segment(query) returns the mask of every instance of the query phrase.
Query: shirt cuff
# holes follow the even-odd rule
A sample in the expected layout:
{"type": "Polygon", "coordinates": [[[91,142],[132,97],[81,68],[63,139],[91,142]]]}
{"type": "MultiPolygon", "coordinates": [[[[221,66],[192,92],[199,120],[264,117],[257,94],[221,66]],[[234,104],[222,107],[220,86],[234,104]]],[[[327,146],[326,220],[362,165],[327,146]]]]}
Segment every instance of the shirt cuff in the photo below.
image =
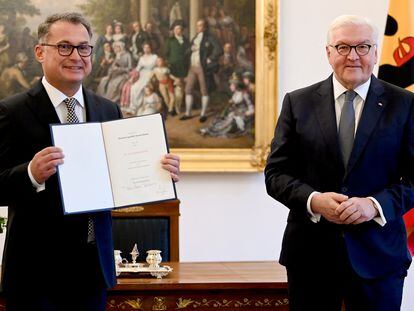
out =
{"type": "Polygon", "coordinates": [[[322,215],[318,213],[314,213],[311,209],[311,201],[312,197],[316,194],[318,194],[321,192],[313,191],[309,196],[307,200],[307,209],[310,219],[312,222],[317,223],[320,221],[321,216],[322,215]]]}
{"type": "Polygon", "coordinates": [[[28,174],[34,188],[36,188],[36,192],[40,192],[44,190],[45,190],[45,183],[40,184],[36,181],[31,172],[31,161],[28,166],[28,174]]]}
{"type": "Polygon", "coordinates": [[[384,216],[382,208],[378,201],[373,197],[367,197],[374,203],[374,207],[378,210],[379,216],[373,218],[373,220],[379,224],[380,226],[384,226],[387,222],[385,216],[384,216]]]}

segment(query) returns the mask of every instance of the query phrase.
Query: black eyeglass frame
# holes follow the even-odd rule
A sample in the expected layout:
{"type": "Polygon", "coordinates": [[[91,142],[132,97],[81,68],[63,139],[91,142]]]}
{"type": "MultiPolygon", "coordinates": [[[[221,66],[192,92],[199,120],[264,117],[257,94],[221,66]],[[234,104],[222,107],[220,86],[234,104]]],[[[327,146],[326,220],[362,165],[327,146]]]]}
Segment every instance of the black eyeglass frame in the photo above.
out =
{"type": "Polygon", "coordinates": [[[57,48],[57,50],[60,56],[64,56],[65,57],[70,56],[73,52],[75,48],[80,56],[83,57],[88,57],[92,55],[93,50],[93,46],[86,44],[77,45],[77,46],[65,43],[57,44],[53,45],[53,44],[42,43],[39,45],[44,46],[48,46],[57,48]],[[87,46],[90,48],[90,53],[87,55],[83,55],[79,52],[79,48],[87,46]],[[64,47],[62,46],[70,47],[71,49],[70,53],[68,54],[62,54],[60,49],[64,47]]]}
{"type": "Polygon", "coordinates": [[[352,49],[354,49],[358,56],[363,56],[367,55],[370,51],[372,47],[376,46],[376,44],[360,43],[362,44],[354,45],[343,44],[331,45],[327,45],[333,48],[335,48],[339,55],[343,56],[347,56],[351,53],[352,49]],[[339,51],[339,47],[341,46],[345,46],[349,48],[349,52],[344,54],[339,51]],[[368,48],[367,52],[366,53],[362,53],[358,52],[358,47],[362,47],[360,46],[367,46],[368,48]]]}

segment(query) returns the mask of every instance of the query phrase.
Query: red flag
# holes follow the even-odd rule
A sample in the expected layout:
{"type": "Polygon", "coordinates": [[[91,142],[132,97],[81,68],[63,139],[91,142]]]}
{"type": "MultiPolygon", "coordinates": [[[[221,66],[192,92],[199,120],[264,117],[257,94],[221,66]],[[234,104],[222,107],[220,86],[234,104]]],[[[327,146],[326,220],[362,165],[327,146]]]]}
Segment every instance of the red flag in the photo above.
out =
{"type": "Polygon", "coordinates": [[[404,220],[406,227],[407,235],[408,247],[410,251],[410,252],[414,257],[414,209],[412,209],[404,215],[404,220]]]}
{"type": "MultiPolygon", "coordinates": [[[[414,0],[390,0],[389,10],[385,32],[381,59],[381,63],[378,76],[379,78],[414,92],[414,17],[413,12],[414,4],[414,0]]],[[[413,257],[414,255],[414,209],[412,209],[404,215],[404,221],[406,225],[408,247],[413,257]]]]}

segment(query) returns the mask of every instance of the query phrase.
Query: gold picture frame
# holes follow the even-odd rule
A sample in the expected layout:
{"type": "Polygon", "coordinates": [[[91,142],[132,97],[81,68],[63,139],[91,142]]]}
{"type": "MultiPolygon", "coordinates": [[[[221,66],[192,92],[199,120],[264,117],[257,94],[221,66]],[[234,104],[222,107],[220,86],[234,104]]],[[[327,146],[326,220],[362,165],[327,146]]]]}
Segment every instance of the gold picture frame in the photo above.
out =
{"type": "MultiPolygon", "coordinates": [[[[278,32],[278,0],[248,0],[255,1],[255,63],[254,110],[255,114],[254,129],[245,137],[250,139],[248,144],[239,144],[232,138],[221,138],[221,144],[212,143],[208,145],[204,144],[184,145],[175,148],[171,148],[171,152],[181,155],[183,172],[255,172],[263,170],[270,147],[270,143],[273,136],[277,113],[277,78],[278,56],[277,44],[278,32]]],[[[143,12],[149,12],[149,0],[130,0],[131,7],[127,10],[117,10],[115,2],[106,11],[114,13],[108,16],[94,15],[94,6],[99,5],[99,0],[83,1],[83,5],[76,6],[71,3],[59,3],[47,10],[38,9],[50,0],[38,0],[35,5],[32,0],[27,0],[31,14],[19,4],[14,4],[21,9],[16,11],[13,7],[0,9],[1,16],[0,27],[4,31],[7,24],[7,37],[10,42],[5,44],[10,47],[8,65],[10,70],[16,75],[17,70],[14,64],[14,56],[23,53],[17,53],[22,51],[26,54],[25,69],[28,78],[20,90],[15,90],[10,94],[2,94],[6,88],[0,89],[0,98],[29,89],[29,85],[42,75],[39,64],[35,60],[33,56],[33,46],[36,42],[35,33],[38,24],[50,13],[55,13],[54,11],[74,10],[79,11],[90,19],[98,34],[103,31],[105,24],[116,17],[126,26],[130,26],[132,21],[141,19],[145,21],[148,17],[139,16],[139,4],[144,8],[143,12]],[[22,20],[17,23],[17,12],[25,16],[22,20]],[[14,11],[10,13],[6,10],[14,11]],[[88,1],[89,5],[85,5],[88,1]]],[[[210,1],[198,0],[202,3],[223,3],[232,4],[231,0],[210,1]]],[[[92,89],[87,83],[94,80],[86,81],[85,87],[92,89]]],[[[11,80],[10,75],[1,80],[11,80]]],[[[164,0],[169,4],[174,1],[164,0]]],[[[190,24],[196,23],[193,19],[190,24]]],[[[12,86],[17,83],[8,83],[12,86]]],[[[2,63],[0,58],[0,68],[2,63]]],[[[196,0],[187,0],[192,2],[196,0]]]]}
{"type": "Polygon", "coordinates": [[[262,171],[265,165],[266,159],[270,149],[270,142],[273,137],[277,114],[278,109],[277,104],[277,78],[278,56],[277,42],[278,42],[278,0],[255,0],[256,10],[255,14],[256,22],[256,49],[255,70],[256,84],[255,107],[255,142],[253,148],[172,148],[171,152],[180,155],[181,159],[181,170],[184,172],[253,172],[262,171]]]}

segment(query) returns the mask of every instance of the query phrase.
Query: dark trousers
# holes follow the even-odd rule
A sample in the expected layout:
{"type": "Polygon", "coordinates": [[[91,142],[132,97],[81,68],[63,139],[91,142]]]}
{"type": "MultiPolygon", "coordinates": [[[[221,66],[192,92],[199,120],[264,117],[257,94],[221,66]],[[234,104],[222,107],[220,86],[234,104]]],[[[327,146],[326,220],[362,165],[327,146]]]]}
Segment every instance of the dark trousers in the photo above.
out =
{"type": "Polygon", "coordinates": [[[104,311],[106,303],[106,287],[99,262],[96,245],[90,244],[83,250],[84,265],[73,270],[66,268],[69,273],[75,273],[79,276],[77,281],[69,277],[68,273],[65,274],[65,267],[60,271],[48,271],[47,273],[55,273],[63,276],[59,280],[59,284],[45,284],[40,281],[38,285],[34,280],[26,280],[32,286],[22,286],[22,288],[10,290],[5,292],[6,302],[6,310],[9,311],[95,311],[104,311]]]}
{"type": "Polygon", "coordinates": [[[308,311],[312,310],[325,311],[340,311],[343,302],[345,303],[346,311],[399,311],[401,304],[404,280],[406,272],[396,274],[377,279],[363,279],[356,274],[351,266],[344,245],[341,251],[335,255],[330,254],[328,259],[324,258],[321,263],[307,263],[305,258],[300,266],[287,266],[290,311],[308,311]]]}

